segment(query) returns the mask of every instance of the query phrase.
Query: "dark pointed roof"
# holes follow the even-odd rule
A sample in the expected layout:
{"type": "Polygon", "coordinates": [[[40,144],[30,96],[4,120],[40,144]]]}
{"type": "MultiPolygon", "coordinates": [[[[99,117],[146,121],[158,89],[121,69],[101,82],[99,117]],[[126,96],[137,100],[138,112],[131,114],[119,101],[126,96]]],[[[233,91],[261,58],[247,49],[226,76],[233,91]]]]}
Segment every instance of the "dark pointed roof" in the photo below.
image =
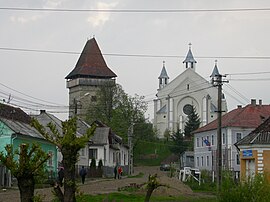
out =
{"type": "Polygon", "coordinates": [[[23,123],[30,124],[31,120],[31,117],[24,112],[24,111],[19,108],[14,107],[9,105],[3,104],[0,103],[0,118],[4,118],[8,120],[23,122],[23,123]]]}
{"type": "Polygon", "coordinates": [[[238,146],[242,145],[259,144],[270,144],[270,117],[260,125],[253,131],[248,135],[239,141],[234,145],[238,146]]]}
{"type": "Polygon", "coordinates": [[[107,65],[100,50],[95,38],[91,38],[93,39],[88,40],[79,58],[75,67],[65,78],[65,79],[86,78],[113,78],[118,76],[107,66],[107,65]]]}
{"type": "MultiPolygon", "coordinates": [[[[227,113],[222,116],[222,128],[229,127],[234,127],[251,128],[255,128],[262,123],[262,118],[268,118],[270,115],[270,105],[256,105],[250,104],[244,107],[240,107],[231,111],[227,113]]],[[[216,119],[208,124],[194,131],[194,133],[198,133],[217,129],[218,124],[218,120],[216,119]]]]}
{"type": "Polygon", "coordinates": [[[210,77],[213,78],[220,75],[219,70],[218,72],[217,64],[215,64],[213,71],[210,77]]]}
{"type": "Polygon", "coordinates": [[[165,78],[169,79],[169,77],[166,70],[164,61],[163,63],[163,67],[160,75],[158,78],[160,79],[161,78],[165,78]]]}
{"type": "Polygon", "coordinates": [[[189,63],[187,62],[193,63],[197,63],[197,62],[194,58],[190,47],[189,50],[185,59],[183,62],[184,63],[189,63]]]}

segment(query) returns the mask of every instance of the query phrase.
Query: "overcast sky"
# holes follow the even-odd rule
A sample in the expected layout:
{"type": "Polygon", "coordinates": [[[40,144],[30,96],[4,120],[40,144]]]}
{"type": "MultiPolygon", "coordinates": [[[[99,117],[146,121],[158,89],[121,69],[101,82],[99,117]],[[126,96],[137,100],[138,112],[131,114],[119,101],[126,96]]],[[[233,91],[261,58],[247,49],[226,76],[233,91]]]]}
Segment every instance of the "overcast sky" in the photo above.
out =
{"type": "MultiPolygon", "coordinates": [[[[68,106],[68,89],[66,89],[65,77],[74,67],[87,40],[95,36],[101,50],[103,54],[121,54],[162,56],[154,57],[117,56],[104,55],[107,65],[118,75],[117,81],[129,95],[137,94],[146,96],[145,100],[149,101],[149,109],[146,116],[153,117],[153,102],[158,86],[158,77],[162,68],[162,60],[166,62],[167,72],[171,81],[184,70],[182,62],[188,51],[188,44],[192,42],[192,51],[197,63],[196,71],[208,80],[217,58],[220,74],[231,74],[226,78],[230,81],[224,87],[229,109],[233,109],[239,104],[244,105],[248,104],[251,98],[262,99],[264,104],[270,104],[269,84],[270,80],[270,48],[269,44],[270,28],[270,10],[260,11],[242,11],[234,12],[230,11],[176,12],[153,12],[149,13],[133,12],[96,12],[68,11],[64,12],[54,11],[24,11],[0,9],[0,63],[1,67],[0,82],[0,100],[7,100],[11,93],[10,103],[37,110],[42,108],[28,101],[36,102],[51,105],[55,105],[68,106]],[[46,53],[27,51],[6,50],[6,48],[11,49],[62,51],[67,53],[46,53]],[[244,57],[263,57],[267,57],[262,59],[248,59],[244,57]],[[23,95],[24,93],[37,99],[23,95]],[[253,74],[257,73],[264,72],[263,74],[253,74]]],[[[87,10],[92,9],[101,9],[124,10],[132,9],[143,10],[166,10],[175,9],[182,10],[215,9],[270,8],[270,1],[264,0],[168,0],[107,0],[102,1],[86,0],[30,0],[24,1],[18,0],[6,1],[0,0],[0,8],[39,8],[87,10]]],[[[49,110],[52,111],[68,111],[63,107],[49,110]]],[[[56,113],[62,119],[67,119],[67,114],[56,113]]]]}

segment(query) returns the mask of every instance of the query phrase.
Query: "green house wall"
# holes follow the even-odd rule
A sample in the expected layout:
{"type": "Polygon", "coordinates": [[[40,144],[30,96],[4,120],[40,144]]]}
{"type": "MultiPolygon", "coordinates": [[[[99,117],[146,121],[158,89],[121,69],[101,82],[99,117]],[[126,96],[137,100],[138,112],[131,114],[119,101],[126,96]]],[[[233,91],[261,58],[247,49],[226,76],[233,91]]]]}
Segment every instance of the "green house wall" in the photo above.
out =
{"type": "Polygon", "coordinates": [[[37,138],[35,138],[31,136],[18,134],[14,134],[14,131],[7,127],[4,123],[0,121],[0,152],[2,152],[6,153],[5,146],[8,144],[12,144],[14,150],[19,148],[19,147],[22,143],[26,143],[30,145],[34,143],[36,143],[40,145],[42,150],[49,154],[49,151],[52,155],[51,165],[49,165],[49,160],[47,163],[47,171],[49,172],[49,176],[52,177],[57,177],[57,150],[56,146],[43,139],[37,138]]]}

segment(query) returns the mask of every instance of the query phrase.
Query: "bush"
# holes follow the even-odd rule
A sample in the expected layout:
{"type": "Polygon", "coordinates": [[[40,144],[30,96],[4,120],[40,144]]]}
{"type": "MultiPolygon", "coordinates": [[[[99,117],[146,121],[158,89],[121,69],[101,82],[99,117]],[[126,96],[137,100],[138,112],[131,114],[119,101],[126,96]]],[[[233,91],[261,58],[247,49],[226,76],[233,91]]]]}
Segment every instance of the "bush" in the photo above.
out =
{"type": "Polygon", "coordinates": [[[96,159],[94,157],[91,161],[90,168],[96,168],[96,159]]]}
{"type": "Polygon", "coordinates": [[[270,185],[265,176],[261,175],[257,175],[253,178],[252,179],[248,179],[244,182],[238,183],[235,182],[232,177],[229,173],[225,173],[222,183],[221,191],[220,192],[218,198],[219,196],[219,201],[224,202],[240,202],[244,201],[261,202],[266,202],[270,201],[270,185]]]}
{"type": "Polygon", "coordinates": [[[98,168],[101,169],[103,165],[103,163],[101,159],[100,159],[98,163],[98,168]]]}

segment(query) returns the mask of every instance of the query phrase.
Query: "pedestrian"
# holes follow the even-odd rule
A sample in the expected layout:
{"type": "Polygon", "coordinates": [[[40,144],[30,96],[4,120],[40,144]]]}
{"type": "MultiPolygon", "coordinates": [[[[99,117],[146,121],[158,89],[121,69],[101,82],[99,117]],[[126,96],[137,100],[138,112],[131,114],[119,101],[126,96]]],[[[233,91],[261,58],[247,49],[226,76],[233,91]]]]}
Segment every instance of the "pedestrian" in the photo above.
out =
{"type": "Polygon", "coordinates": [[[122,173],[123,171],[121,166],[119,166],[118,169],[118,179],[120,179],[122,175],[122,173]]]}
{"type": "Polygon", "coordinates": [[[59,171],[58,172],[58,178],[59,184],[62,188],[63,184],[64,175],[64,171],[63,167],[60,167],[59,171]]]}
{"type": "Polygon", "coordinates": [[[79,174],[80,174],[82,182],[82,184],[84,184],[86,175],[87,175],[87,172],[85,168],[84,167],[83,165],[82,167],[79,174]]]}
{"type": "Polygon", "coordinates": [[[117,179],[118,178],[117,175],[118,172],[117,168],[117,164],[114,168],[114,178],[117,179]]]}

